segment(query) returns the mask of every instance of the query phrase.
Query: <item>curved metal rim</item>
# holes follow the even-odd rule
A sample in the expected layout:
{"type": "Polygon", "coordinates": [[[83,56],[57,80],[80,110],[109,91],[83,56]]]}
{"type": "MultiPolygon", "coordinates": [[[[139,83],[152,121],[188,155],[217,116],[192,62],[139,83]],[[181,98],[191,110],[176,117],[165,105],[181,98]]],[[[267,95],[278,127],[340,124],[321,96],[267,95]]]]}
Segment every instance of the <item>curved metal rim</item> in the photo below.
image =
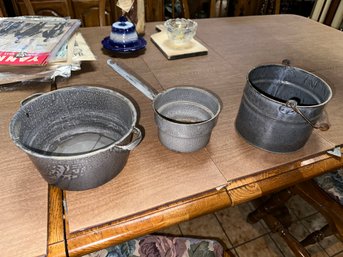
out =
{"type": "Polygon", "coordinates": [[[263,65],[257,66],[251,69],[248,73],[246,79],[250,86],[263,97],[267,98],[269,100],[281,105],[286,105],[286,102],[281,102],[269,97],[261,92],[262,91],[257,90],[249,78],[251,72],[259,68],[268,67],[290,67],[301,72],[307,73],[308,74],[318,79],[324,83],[327,87],[329,91],[330,94],[327,100],[322,103],[314,105],[305,105],[307,106],[302,105],[298,105],[298,107],[303,108],[310,108],[323,106],[327,104],[331,99],[333,95],[332,90],[328,83],[318,76],[310,72],[300,68],[292,66],[288,66],[280,64],[266,64],[268,65],[263,65]]]}
{"type": "Polygon", "coordinates": [[[155,114],[164,120],[176,125],[183,126],[191,127],[192,126],[197,126],[208,123],[216,119],[221,111],[222,110],[222,106],[220,100],[215,95],[208,91],[201,88],[196,87],[192,86],[181,86],[177,87],[173,87],[165,90],[157,94],[152,103],[154,112],[155,114]],[[156,99],[161,96],[167,94],[167,93],[179,89],[184,89],[194,91],[198,91],[208,95],[208,96],[213,98],[217,103],[218,105],[218,109],[216,113],[209,119],[196,123],[191,123],[185,124],[187,123],[181,123],[174,121],[168,119],[162,115],[156,110],[155,105],[156,99]]]}
{"type": "MultiPolygon", "coordinates": [[[[130,107],[132,111],[133,117],[133,123],[129,131],[119,140],[103,148],[87,153],[71,155],[60,155],[56,156],[52,155],[46,155],[38,153],[26,147],[18,141],[18,139],[14,137],[12,132],[14,124],[13,123],[14,117],[19,114],[20,110],[13,116],[9,125],[10,136],[13,142],[21,149],[27,153],[33,156],[40,158],[58,160],[71,160],[81,158],[85,158],[93,156],[100,153],[108,151],[114,148],[125,139],[131,134],[134,128],[137,121],[137,113],[136,109],[130,100],[118,92],[110,89],[93,86],[87,85],[82,85],[78,86],[74,85],[72,86],[63,88],[45,93],[33,99],[32,98],[32,102],[36,101],[40,98],[46,95],[55,94],[61,90],[66,91],[80,89],[92,89],[105,92],[114,95],[123,99],[130,107]]],[[[118,149],[123,151],[122,149],[118,148],[118,149]]]]}

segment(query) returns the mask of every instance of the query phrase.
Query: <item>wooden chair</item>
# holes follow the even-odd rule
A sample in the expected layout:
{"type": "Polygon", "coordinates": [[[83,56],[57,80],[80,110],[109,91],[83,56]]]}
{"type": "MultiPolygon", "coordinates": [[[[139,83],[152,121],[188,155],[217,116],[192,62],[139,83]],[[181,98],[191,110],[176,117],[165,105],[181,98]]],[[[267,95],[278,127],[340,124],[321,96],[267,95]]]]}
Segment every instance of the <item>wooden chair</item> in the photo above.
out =
{"type": "Polygon", "coordinates": [[[190,18],[189,5],[187,0],[180,0],[178,1],[174,0],[170,0],[170,1],[169,5],[165,6],[163,1],[149,0],[145,0],[145,19],[147,22],[152,21],[163,21],[170,18],[178,18],[176,17],[190,18]],[[180,10],[180,12],[178,11],[176,10],[180,10]]]}
{"type": "Polygon", "coordinates": [[[343,20],[343,1],[341,0],[317,0],[314,5],[312,11],[310,18],[319,22],[330,26],[339,29],[342,24],[343,20]]]}
{"type": "Polygon", "coordinates": [[[211,0],[210,5],[210,18],[226,16],[228,16],[228,1],[226,0],[211,0]]]}
{"type": "Polygon", "coordinates": [[[80,19],[83,27],[102,26],[107,26],[118,20],[121,12],[115,5],[115,1],[111,0],[96,0],[92,1],[72,0],[72,5],[74,12],[74,18],[80,19]]]}
{"type": "Polygon", "coordinates": [[[71,3],[71,0],[61,0],[52,2],[47,1],[29,0],[12,0],[12,4],[16,16],[25,15],[33,15],[52,16],[69,17],[73,17],[74,15],[71,3]]]}
{"type": "Polygon", "coordinates": [[[83,257],[105,256],[114,255],[112,256],[132,257],[149,256],[153,257],[162,256],[167,256],[173,253],[179,257],[193,256],[212,257],[235,257],[229,250],[225,249],[220,243],[215,240],[209,239],[205,239],[181,237],[158,235],[148,235],[136,239],[130,240],[121,244],[109,247],[94,253],[84,255],[83,257]]]}
{"type": "Polygon", "coordinates": [[[0,0],[0,17],[6,17],[7,15],[7,14],[4,2],[2,1],[4,0],[0,0]]]}
{"type": "Polygon", "coordinates": [[[231,16],[257,15],[280,14],[281,0],[267,0],[249,1],[239,0],[235,1],[223,0],[210,0],[210,18],[216,17],[231,16]],[[229,7],[229,2],[230,4],[230,10],[229,7]]]}
{"type": "Polygon", "coordinates": [[[42,1],[34,0],[12,0],[13,7],[16,15],[32,15],[55,16],[68,17],[80,19],[83,27],[110,25],[119,18],[121,11],[115,6],[115,1],[111,0],[91,0],[87,1],[79,0],[58,0],[53,2],[41,0],[42,1]]]}
{"type": "Polygon", "coordinates": [[[335,235],[343,241],[343,169],[340,170],[322,175],[312,180],[301,183],[272,195],[269,199],[259,206],[256,210],[249,214],[247,219],[249,223],[254,223],[261,219],[263,219],[272,231],[278,233],[286,242],[297,257],[305,257],[310,256],[305,247],[318,242],[331,235],[335,235]],[[293,237],[289,232],[287,228],[291,223],[290,216],[285,204],[293,195],[299,195],[321,213],[327,221],[327,224],[319,230],[313,232],[300,242],[293,237]]]}
{"type": "MultiPolygon", "coordinates": [[[[178,14],[182,16],[180,17],[188,18],[190,17],[189,10],[188,1],[186,0],[179,0],[181,8],[181,14],[178,14]]],[[[176,0],[171,0],[171,7],[172,13],[171,11],[172,16],[169,18],[177,18],[176,5],[177,4],[176,0]]]]}

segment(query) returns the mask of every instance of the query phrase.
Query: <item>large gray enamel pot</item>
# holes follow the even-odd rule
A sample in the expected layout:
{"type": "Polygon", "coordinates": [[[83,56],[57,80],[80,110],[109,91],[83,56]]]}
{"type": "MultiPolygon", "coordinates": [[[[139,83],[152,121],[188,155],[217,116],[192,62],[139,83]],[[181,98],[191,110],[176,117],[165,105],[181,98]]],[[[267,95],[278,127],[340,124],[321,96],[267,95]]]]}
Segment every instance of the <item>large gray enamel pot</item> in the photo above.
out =
{"type": "Polygon", "coordinates": [[[286,65],[262,65],[251,70],[248,74],[246,84],[235,124],[238,133],[251,144],[267,151],[285,153],[295,151],[303,147],[309,138],[314,128],[325,130],[329,128],[327,124],[321,124],[320,126],[316,125],[322,114],[325,106],[332,97],[332,90],[326,82],[317,76],[302,69],[286,65]]]}
{"type": "Polygon", "coordinates": [[[213,94],[206,90],[191,86],[177,87],[171,88],[159,93],[149,86],[131,74],[117,64],[108,59],[108,65],[152,101],[154,113],[154,119],[158,129],[158,134],[160,142],[167,148],[173,151],[180,152],[195,152],[206,146],[209,142],[212,130],[215,126],[221,109],[221,105],[219,99],[213,94]]]}
{"type": "Polygon", "coordinates": [[[75,86],[52,91],[26,101],[14,115],[9,126],[10,135],[14,143],[27,154],[42,176],[47,182],[65,190],[84,190],[97,187],[111,180],[122,170],[126,163],[130,152],[138,145],[142,138],[141,131],[135,127],[137,116],[136,110],[131,101],[118,92],[98,87],[86,86],[75,86]]]}

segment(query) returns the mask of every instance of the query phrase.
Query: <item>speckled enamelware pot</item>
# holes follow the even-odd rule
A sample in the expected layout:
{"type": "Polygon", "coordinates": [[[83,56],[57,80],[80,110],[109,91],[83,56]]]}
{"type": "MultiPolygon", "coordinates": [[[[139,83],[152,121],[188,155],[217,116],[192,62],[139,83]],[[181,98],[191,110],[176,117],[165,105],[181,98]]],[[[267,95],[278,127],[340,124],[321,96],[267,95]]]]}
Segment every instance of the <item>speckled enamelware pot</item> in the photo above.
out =
{"type": "Polygon", "coordinates": [[[107,62],[109,66],[125,79],[132,85],[152,101],[155,122],[158,128],[158,134],[161,144],[173,151],[185,153],[198,151],[207,145],[210,139],[212,131],[216,124],[221,108],[221,103],[218,97],[212,93],[206,90],[192,86],[180,86],[171,88],[159,93],[153,88],[128,72],[117,63],[113,63],[110,58],[107,62]]]}
{"type": "Polygon", "coordinates": [[[135,127],[137,116],[136,110],[132,102],[118,92],[98,87],[86,86],[74,86],[53,91],[30,99],[23,104],[11,120],[9,129],[12,140],[19,148],[26,152],[45,180],[49,183],[57,186],[65,190],[84,190],[97,187],[111,180],[122,170],[126,163],[130,151],[138,145],[142,138],[141,131],[135,127]],[[132,134],[136,135],[132,141],[132,134]]]}
{"type": "MultiPolygon", "coordinates": [[[[286,153],[295,151],[303,147],[311,135],[313,128],[323,128],[316,125],[322,114],[325,106],[332,97],[332,91],[328,84],[323,80],[310,72],[292,66],[286,65],[270,64],[272,65],[261,65],[251,70],[248,74],[246,84],[235,124],[238,133],[251,144],[267,151],[281,153],[286,153]]],[[[324,126],[328,130],[328,125],[324,126]]]]}

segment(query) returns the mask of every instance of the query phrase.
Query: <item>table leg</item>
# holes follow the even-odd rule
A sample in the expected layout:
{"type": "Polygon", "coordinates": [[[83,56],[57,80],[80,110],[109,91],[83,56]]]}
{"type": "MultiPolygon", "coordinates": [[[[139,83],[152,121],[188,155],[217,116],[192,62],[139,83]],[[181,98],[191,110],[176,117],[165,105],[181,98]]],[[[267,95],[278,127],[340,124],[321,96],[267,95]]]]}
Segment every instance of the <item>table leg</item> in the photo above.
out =
{"type": "Polygon", "coordinates": [[[65,234],[64,222],[63,203],[63,191],[60,189],[52,185],[49,185],[48,200],[48,237],[47,256],[62,257],[66,257],[67,255],[66,251],[65,234]]]}

